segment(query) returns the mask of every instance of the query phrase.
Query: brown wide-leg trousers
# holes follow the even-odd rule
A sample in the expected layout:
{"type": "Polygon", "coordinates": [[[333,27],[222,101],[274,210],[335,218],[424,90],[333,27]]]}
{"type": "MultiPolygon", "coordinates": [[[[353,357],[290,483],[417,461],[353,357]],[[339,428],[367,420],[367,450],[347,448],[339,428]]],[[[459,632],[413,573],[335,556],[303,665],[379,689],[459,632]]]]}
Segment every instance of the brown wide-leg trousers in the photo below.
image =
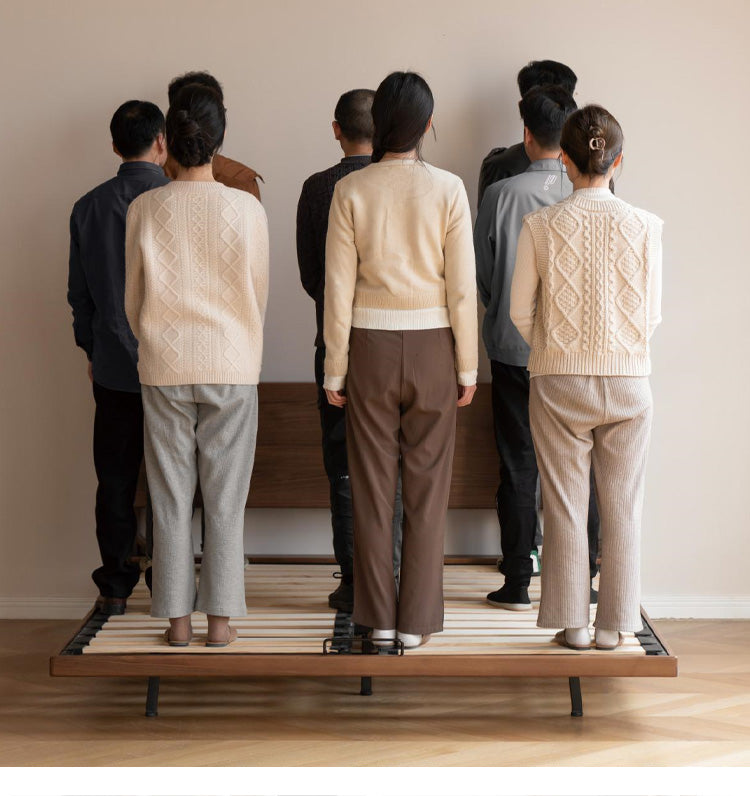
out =
{"type": "Polygon", "coordinates": [[[443,627],[443,582],[442,577],[445,526],[454,451],[457,392],[452,331],[448,328],[401,331],[353,329],[351,333],[347,387],[347,441],[354,514],[354,622],[364,626],[413,634],[438,633],[443,627]],[[402,470],[403,534],[400,579],[398,596],[393,575],[392,526],[400,457],[402,470]]]}
{"type": "Polygon", "coordinates": [[[531,430],[539,468],[544,509],[544,540],[542,570],[542,595],[537,625],[547,628],[581,628],[589,625],[589,579],[587,526],[591,464],[596,474],[597,501],[601,520],[601,568],[595,627],[609,630],[638,631],[642,626],[640,615],[640,542],[645,470],[652,417],[652,400],[648,377],[561,375],[544,375],[531,378],[530,403],[531,430]]]}

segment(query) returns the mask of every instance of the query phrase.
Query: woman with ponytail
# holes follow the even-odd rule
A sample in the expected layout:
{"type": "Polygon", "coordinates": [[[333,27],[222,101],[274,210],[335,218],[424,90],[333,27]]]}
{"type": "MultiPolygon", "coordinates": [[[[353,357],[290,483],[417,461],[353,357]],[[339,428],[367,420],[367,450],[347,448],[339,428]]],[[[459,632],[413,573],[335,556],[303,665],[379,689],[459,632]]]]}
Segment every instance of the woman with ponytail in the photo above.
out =
{"type": "Polygon", "coordinates": [[[442,565],[445,522],[451,478],[457,407],[470,404],[477,386],[477,322],[474,251],[468,198],[460,178],[421,161],[421,141],[432,124],[433,96],[423,77],[411,72],[393,72],[379,85],[372,107],[374,129],[372,164],[338,181],[331,206],[327,238],[324,331],[326,350],[324,386],[331,404],[347,407],[347,438],[354,513],[354,622],[372,628],[373,642],[384,647],[398,639],[408,648],[420,645],[443,627],[442,565]],[[392,525],[399,461],[402,469],[404,519],[400,577],[397,589],[392,570],[392,525]]]}
{"type": "Polygon", "coordinates": [[[584,650],[592,644],[589,629],[589,579],[587,536],[590,467],[593,462],[601,524],[601,569],[594,642],[598,649],[613,649],[622,643],[622,632],[640,630],[640,539],[645,469],[652,415],[652,400],[648,377],[651,370],[649,338],[661,320],[662,221],[655,216],[613,196],[613,174],[622,162],[623,134],[618,121],[602,107],[589,104],[568,117],[561,136],[562,159],[575,191],[568,199],[526,216],[519,241],[511,297],[510,317],[531,347],[528,368],[531,376],[530,405],[531,428],[541,479],[545,535],[539,627],[563,628],[554,639],[563,646],[584,650]]]}
{"type": "Polygon", "coordinates": [[[190,85],[180,90],[169,108],[166,123],[167,150],[178,165],[175,179],[164,187],[144,193],[129,206],[126,229],[126,313],[139,345],[139,368],[145,419],[145,458],[154,516],[152,615],[171,620],[164,639],[172,646],[187,646],[192,638],[191,614],[195,609],[208,615],[207,647],[223,647],[237,638],[228,618],[245,614],[243,534],[244,512],[253,462],[257,424],[257,396],[268,285],[268,233],[265,213],[255,196],[214,181],[211,163],[224,138],[225,112],[219,93],[205,86],[190,85]],[[199,584],[196,590],[191,528],[192,506],[197,481],[201,487],[205,525],[205,538],[199,584]]]}

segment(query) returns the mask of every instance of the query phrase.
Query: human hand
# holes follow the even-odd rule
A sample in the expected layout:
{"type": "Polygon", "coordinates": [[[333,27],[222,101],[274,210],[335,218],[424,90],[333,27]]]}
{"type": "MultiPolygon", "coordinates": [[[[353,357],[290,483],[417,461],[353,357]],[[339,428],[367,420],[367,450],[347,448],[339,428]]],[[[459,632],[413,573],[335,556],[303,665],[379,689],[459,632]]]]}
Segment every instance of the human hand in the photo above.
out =
{"type": "Polygon", "coordinates": [[[458,384],[458,397],[457,406],[460,407],[468,406],[472,401],[477,388],[476,384],[468,386],[458,384]]]}
{"type": "Polygon", "coordinates": [[[325,391],[329,404],[342,408],[347,404],[347,398],[342,390],[325,390],[325,391]]]}

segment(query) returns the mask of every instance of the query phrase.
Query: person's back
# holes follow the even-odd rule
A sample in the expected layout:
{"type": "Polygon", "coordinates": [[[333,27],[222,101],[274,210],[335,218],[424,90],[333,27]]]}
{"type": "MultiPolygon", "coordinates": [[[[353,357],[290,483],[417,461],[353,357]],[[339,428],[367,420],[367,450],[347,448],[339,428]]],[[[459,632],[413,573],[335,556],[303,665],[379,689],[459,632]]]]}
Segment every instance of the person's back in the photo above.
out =
{"type": "Polygon", "coordinates": [[[142,194],[131,206],[128,216],[128,229],[139,236],[128,241],[131,300],[141,290],[142,300],[133,321],[140,348],[140,377],[143,384],[258,383],[262,353],[262,327],[268,286],[265,265],[268,256],[265,212],[259,202],[249,194],[214,182],[174,180],[164,187],[142,194]]]}
{"type": "Polygon", "coordinates": [[[139,568],[131,560],[137,525],[133,504],[143,453],[143,414],[137,370],[137,343],[126,318],[124,307],[125,279],[125,226],[127,209],[135,197],[168,181],[162,169],[166,154],[163,113],[152,103],[132,99],[118,107],[110,123],[113,150],[122,160],[117,176],[98,186],[75,203],[70,220],[70,246],[68,300],[72,308],[75,340],[87,355],[96,406],[93,447],[98,486],[96,496],[96,535],[103,565],[91,574],[99,590],[96,609],[106,614],[123,614],[127,599],[139,578],[139,568]]]}
{"type": "MultiPolygon", "coordinates": [[[[509,147],[494,148],[482,161],[478,184],[478,205],[480,205],[487,189],[492,183],[523,173],[531,163],[522,141],[509,147]]],[[[522,68],[517,75],[517,83],[521,97],[535,87],[545,85],[559,85],[572,95],[575,89],[577,78],[574,72],[564,64],[551,60],[531,61],[522,68]]]]}
{"type": "Polygon", "coordinates": [[[538,209],[561,201],[572,193],[572,186],[559,160],[546,158],[533,162],[524,173],[497,182],[490,186],[485,196],[476,225],[475,243],[478,257],[477,270],[479,293],[486,310],[483,322],[483,339],[490,359],[524,367],[528,362],[529,348],[510,319],[510,291],[517,244],[524,216],[538,209]],[[489,268],[494,261],[498,267],[489,268]]]}
{"type": "Polygon", "coordinates": [[[623,632],[640,630],[640,539],[646,463],[653,409],[650,381],[649,339],[661,317],[661,220],[612,196],[613,175],[622,162],[623,132],[617,120],[602,107],[590,104],[569,116],[560,139],[563,161],[575,191],[566,201],[527,215],[519,240],[511,297],[511,317],[531,349],[529,368],[531,379],[529,408],[532,435],[540,469],[545,515],[545,554],[542,572],[542,596],[537,624],[541,627],[563,627],[554,638],[560,645],[584,650],[591,646],[583,538],[589,490],[584,477],[590,466],[596,474],[596,490],[602,525],[600,586],[595,623],[595,646],[612,651],[623,642],[623,632]]]}
{"type": "Polygon", "coordinates": [[[660,292],[656,264],[661,246],[661,220],[650,212],[637,208],[614,196],[608,188],[579,189],[563,203],[531,213],[524,222],[534,243],[541,290],[531,340],[530,371],[536,373],[571,373],[605,375],[615,372],[621,375],[643,376],[650,374],[649,337],[660,320],[660,292]]]}

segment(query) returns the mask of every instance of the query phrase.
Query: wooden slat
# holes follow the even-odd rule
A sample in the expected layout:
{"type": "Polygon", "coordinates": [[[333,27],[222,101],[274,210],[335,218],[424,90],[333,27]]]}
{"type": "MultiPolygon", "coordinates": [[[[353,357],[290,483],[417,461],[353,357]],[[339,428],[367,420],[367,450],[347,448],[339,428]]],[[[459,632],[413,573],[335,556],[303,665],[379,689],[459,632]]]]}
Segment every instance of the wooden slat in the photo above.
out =
{"type": "MultiPolygon", "coordinates": [[[[484,594],[497,586],[498,574],[492,567],[451,565],[445,569],[446,614],[444,632],[434,635],[428,645],[406,652],[405,656],[322,655],[323,639],[334,636],[335,613],[325,608],[325,597],[331,583],[328,565],[254,564],[245,569],[248,615],[231,620],[239,633],[237,642],[225,648],[206,648],[204,644],[207,622],[204,614],[193,615],[194,641],[188,648],[168,648],[162,637],[168,621],[149,617],[149,593],[142,582],[137,586],[125,615],[110,618],[86,647],[83,655],[54,657],[50,669],[55,674],[129,675],[141,673],[145,664],[150,674],[303,674],[308,675],[361,674],[415,674],[565,676],[574,662],[577,675],[671,676],[676,672],[676,660],[665,656],[647,656],[633,634],[615,651],[574,651],[555,645],[552,631],[536,627],[537,611],[512,612],[494,608],[484,602],[484,594]],[[553,662],[569,662],[561,668],[553,662]]],[[[533,579],[531,591],[538,594],[540,579],[533,579]]]]}

